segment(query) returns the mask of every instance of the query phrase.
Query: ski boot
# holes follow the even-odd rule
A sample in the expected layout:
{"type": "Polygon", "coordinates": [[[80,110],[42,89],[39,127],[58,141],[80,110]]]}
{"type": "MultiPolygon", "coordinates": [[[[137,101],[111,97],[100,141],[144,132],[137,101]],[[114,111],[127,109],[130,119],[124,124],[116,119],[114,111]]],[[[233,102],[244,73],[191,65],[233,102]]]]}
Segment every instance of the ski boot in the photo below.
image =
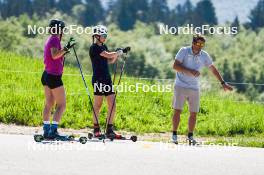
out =
{"type": "Polygon", "coordinates": [[[61,135],[57,130],[57,126],[53,125],[52,124],[49,132],[49,137],[48,135],[49,139],[61,141],[68,141],[69,140],[68,136],[64,135],[61,135]]]}
{"type": "Polygon", "coordinates": [[[45,139],[49,139],[49,138],[50,124],[44,124],[43,127],[43,132],[44,130],[43,135],[44,140],[45,139]]]}
{"type": "Polygon", "coordinates": [[[96,138],[100,138],[99,139],[102,137],[102,133],[101,132],[100,127],[95,127],[93,132],[93,136],[96,138]]]}
{"type": "Polygon", "coordinates": [[[174,144],[178,144],[178,139],[176,134],[172,134],[172,141],[174,144]]]}
{"type": "Polygon", "coordinates": [[[108,138],[112,141],[115,139],[122,139],[123,138],[122,135],[115,133],[113,129],[113,125],[111,124],[110,123],[107,127],[106,136],[108,138]]]}

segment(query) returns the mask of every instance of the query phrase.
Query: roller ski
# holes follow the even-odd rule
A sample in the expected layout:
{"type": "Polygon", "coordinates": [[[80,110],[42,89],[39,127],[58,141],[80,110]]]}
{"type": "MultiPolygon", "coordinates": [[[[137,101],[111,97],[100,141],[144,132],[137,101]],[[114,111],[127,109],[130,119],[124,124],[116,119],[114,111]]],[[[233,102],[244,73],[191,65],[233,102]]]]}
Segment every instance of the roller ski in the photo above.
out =
{"type": "Polygon", "coordinates": [[[94,131],[94,133],[88,133],[88,139],[93,140],[91,139],[96,139],[103,140],[103,141],[107,139],[111,141],[116,140],[130,140],[134,142],[138,141],[137,140],[137,136],[132,136],[129,138],[127,138],[119,134],[116,134],[113,130],[112,125],[111,128],[108,128],[106,134],[103,134],[101,133],[99,128],[95,128],[94,131]]]}
{"type": "Polygon", "coordinates": [[[111,141],[116,140],[130,140],[134,142],[138,141],[137,140],[137,136],[132,136],[129,138],[127,138],[123,136],[120,134],[115,133],[113,129],[113,126],[111,125],[109,125],[107,129],[106,136],[106,138],[110,139],[111,141]]]}
{"type": "Polygon", "coordinates": [[[123,136],[120,134],[115,133],[113,129],[113,125],[111,124],[109,124],[107,128],[106,135],[106,137],[112,141],[115,140],[130,140],[134,142],[138,141],[137,140],[137,136],[132,136],[129,138],[127,138],[123,136]]]}
{"type": "Polygon", "coordinates": [[[52,126],[49,130],[49,128],[46,124],[43,128],[44,130],[43,136],[42,134],[35,134],[34,136],[34,140],[37,142],[49,142],[62,141],[75,142],[73,141],[79,142],[83,144],[85,144],[87,141],[87,137],[80,137],[77,141],[73,135],[62,135],[58,133],[57,128],[52,128],[52,126]]]}
{"type": "Polygon", "coordinates": [[[53,138],[48,138],[43,136],[45,135],[38,134],[35,134],[34,137],[35,142],[56,142],[60,141],[65,142],[80,142],[81,144],[85,144],[87,141],[88,140],[87,137],[83,137],[83,136],[78,139],[75,139],[75,136],[71,135],[68,136],[64,135],[66,136],[61,136],[53,138]]]}
{"type": "Polygon", "coordinates": [[[121,135],[116,135],[112,134],[114,135],[107,135],[107,139],[108,137],[111,141],[116,140],[130,140],[134,142],[138,141],[137,140],[137,136],[133,135],[129,138],[126,137],[121,135]]]}
{"type": "Polygon", "coordinates": [[[92,133],[88,133],[88,139],[91,140],[96,139],[104,141],[102,140],[108,140],[112,141],[117,140],[130,140],[134,142],[138,141],[137,140],[137,136],[134,135],[129,138],[125,137],[121,135],[111,135],[111,136],[109,135],[107,136],[103,134],[98,137],[94,136],[94,134],[92,133]]]}
{"type": "Polygon", "coordinates": [[[65,141],[70,142],[80,142],[81,144],[85,144],[87,142],[87,138],[85,137],[81,137],[78,139],[74,139],[76,138],[72,135],[66,136],[62,136],[54,138],[46,138],[42,135],[41,134],[38,134],[34,135],[34,140],[37,142],[56,142],[60,141],[67,142],[65,141]]]}

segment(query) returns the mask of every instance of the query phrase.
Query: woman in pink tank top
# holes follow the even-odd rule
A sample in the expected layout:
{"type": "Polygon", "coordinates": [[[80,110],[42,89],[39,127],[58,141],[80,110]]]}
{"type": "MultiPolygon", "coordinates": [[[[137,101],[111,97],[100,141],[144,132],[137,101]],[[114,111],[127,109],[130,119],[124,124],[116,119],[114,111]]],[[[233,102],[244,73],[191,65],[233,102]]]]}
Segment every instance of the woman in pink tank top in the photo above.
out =
{"type": "Polygon", "coordinates": [[[62,80],[63,69],[64,59],[64,55],[68,53],[70,48],[74,45],[71,39],[67,44],[62,50],[61,43],[61,39],[63,34],[63,30],[66,24],[63,21],[56,19],[51,20],[49,25],[50,29],[50,35],[45,44],[44,53],[44,61],[45,69],[42,75],[41,81],[44,87],[45,99],[45,106],[43,112],[43,127],[44,133],[43,135],[45,139],[65,139],[66,137],[59,134],[57,130],[58,125],[65,110],[66,106],[66,98],[65,91],[62,80]],[[52,123],[50,123],[51,109],[56,103],[56,110],[54,114],[52,123]]]}

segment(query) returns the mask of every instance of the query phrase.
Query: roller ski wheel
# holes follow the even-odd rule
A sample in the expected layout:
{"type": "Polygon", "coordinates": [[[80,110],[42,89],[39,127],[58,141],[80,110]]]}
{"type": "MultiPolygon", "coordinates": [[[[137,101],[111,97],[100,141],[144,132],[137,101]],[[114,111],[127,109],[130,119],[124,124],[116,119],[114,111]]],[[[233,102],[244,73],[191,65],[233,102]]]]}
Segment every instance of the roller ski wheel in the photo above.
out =
{"type": "Polygon", "coordinates": [[[34,135],[34,140],[37,142],[42,142],[44,140],[44,136],[42,135],[34,135]]]}
{"type": "Polygon", "coordinates": [[[80,136],[79,141],[81,144],[86,144],[87,140],[88,140],[87,137],[81,137],[80,136]]]}
{"type": "Polygon", "coordinates": [[[74,141],[75,140],[75,136],[74,135],[70,135],[70,137],[69,135],[67,139],[70,141],[74,141]]]}
{"type": "Polygon", "coordinates": [[[137,140],[137,136],[134,136],[134,135],[130,137],[130,141],[131,140],[134,142],[138,141],[137,140]]]}
{"type": "Polygon", "coordinates": [[[91,140],[94,136],[92,133],[88,133],[88,139],[91,140]]]}

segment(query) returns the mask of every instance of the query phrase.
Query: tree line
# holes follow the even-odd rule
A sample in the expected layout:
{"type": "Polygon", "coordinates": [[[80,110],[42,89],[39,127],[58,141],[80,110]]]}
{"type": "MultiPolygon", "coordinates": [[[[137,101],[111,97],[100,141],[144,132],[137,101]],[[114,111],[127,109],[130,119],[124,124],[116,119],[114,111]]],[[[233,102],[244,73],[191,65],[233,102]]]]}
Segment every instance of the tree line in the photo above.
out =
{"type": "MultiPolygon", "coordinates": [[[[85,26],[94,25],[102,22],[107,24],[114,23],[118,25],[120,29],[125,31],[133,28],[137,20],[146,23],[161,22],[165,24],[176,26],[181,26],[188,23],[197,26],[205,24],[214,25],[218,24],[214,6],[210,0],[201,0],[195,5],[192,4],[190,0],[186,0],[185,4],[179,4],[174,8],[170,9],[166,0],[110,0],[105,9],[102,4],[103,1],[97,0],[0,0],[0,12],[1,18],[5,19],[12,16],[18,17],[22,14],[26,14],[31,17],[31,16],[36,15],[45,19],[46,14],[59,11],[77,19],[78,23],[85,26]]],[[[256,6],[251,12],[249,17],[250,21],[244,25],[248,28],[255,30],[255,31],[264,26],[264,0],[260,0],[256,6]]],[[[231,23],[236,26],[239,26],[238,17],[231,23]]]]}

